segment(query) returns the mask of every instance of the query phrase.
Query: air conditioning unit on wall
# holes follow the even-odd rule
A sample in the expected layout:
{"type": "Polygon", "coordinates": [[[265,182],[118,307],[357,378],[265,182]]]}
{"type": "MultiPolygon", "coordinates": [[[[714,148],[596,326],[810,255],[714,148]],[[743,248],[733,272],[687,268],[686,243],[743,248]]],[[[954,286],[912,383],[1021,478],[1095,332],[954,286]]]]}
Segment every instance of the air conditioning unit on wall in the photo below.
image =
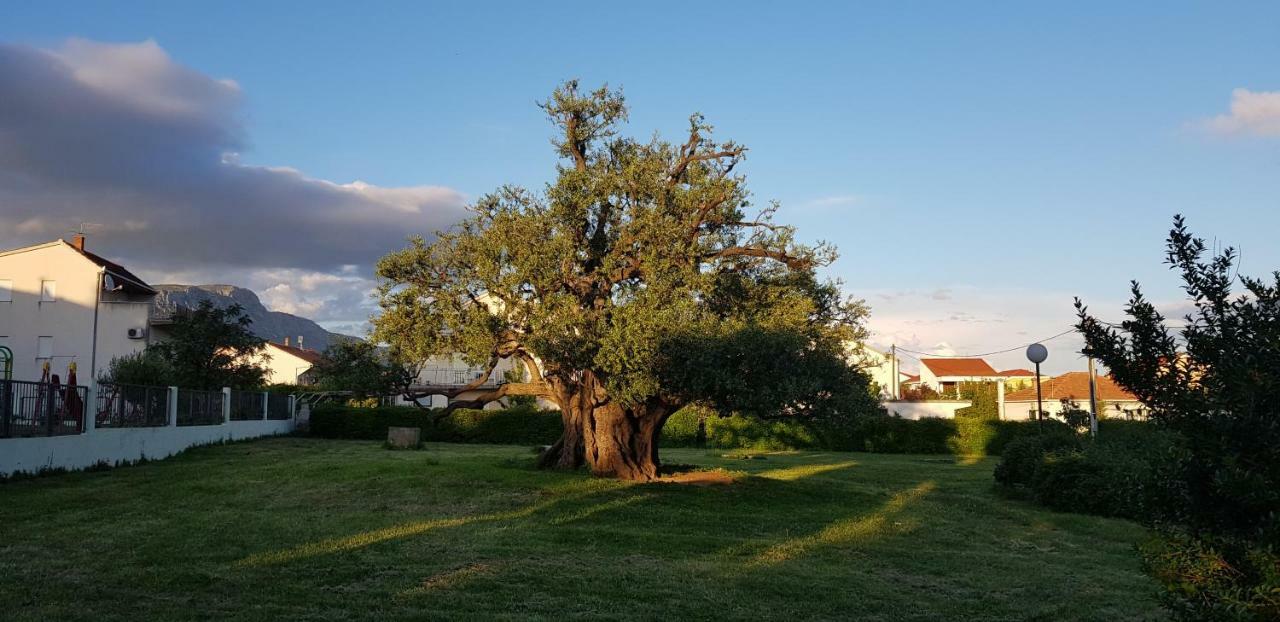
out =
{"type": "Polygon", "coordinates": [[[127,335],[129,339],[144,339],[146,336],[146,328],[129,328],[127,331],[127,335]]]}

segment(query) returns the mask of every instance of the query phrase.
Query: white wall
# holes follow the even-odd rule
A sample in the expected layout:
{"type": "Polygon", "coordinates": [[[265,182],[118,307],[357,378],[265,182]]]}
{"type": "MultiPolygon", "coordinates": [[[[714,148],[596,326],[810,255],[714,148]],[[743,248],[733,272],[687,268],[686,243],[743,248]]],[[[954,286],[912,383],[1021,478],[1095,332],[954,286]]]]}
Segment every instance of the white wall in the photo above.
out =
{"type": "Polygon", "coordinates": [[[97,428],[78,435],[0,439],[0,475],[9,475],[20,472],[35,473],[45,468],[83,469],[104,462],[114,465],[138,460],[144,457],[151,459],[166,458],[194,446],[287,433],[293,430],[294,420],[254,420],[250,421],[230,421],[220,425],[142,428],[97,428]]]}
{"type": "Polygon", "coordinates": [[[273,343],[268,342],[263,354],[255,362],[267,370],[267,383],[272,384],[298,384],[298,377],[312,367],[312,363],[280,348],[273,343]]]}
{"type": "Polygon", "coordinates": [[[99,275],[102,269],[63,242],[56,242],[16,252],[0,253],[0,279],[13,281],[12,301],[0,303],[0,335],[14,353],[14,379],[34,381],[41,377],[41,366],[37,358],[37,341],[40,336],[53,337],[52,372],[65,382],[69,365],[73,360],[78,366],[78,384],[87,385],[96,375],[95,370],[90,369],[94,351],[94,308],[98,307],[97,373],[105,370],[113,357],[135,352],[145,347],[145,340],[129,340],[127,334],[128,328],[146,328],[150,300],[132,299],[119,294],[103,295],[104,302],[99,305],[99,275]],[[56,281],[56,301],[41,302],[41,281],[56,281]]]}
{"type": "MultiPolygon", "coordinates": [[[[1145,409],[1139,401],[1110,401],[1102,400],[1105,404],[1105,411],[1099,414],[1101,418],[1125,419],[1127,411],[1146,413],[1145,409]]],[[[1014,401],[1005,403],[1004,420],[1032,420],[1036,407],[1036,401],[1014,401]]],[[[1061,401],[1056,399],[1045,399],[1043,403],[1043,409],[1052,417],[1058,416],[1062,410],[1061,401]]],[[[1085,400],[1076,402],[1085,410],[1090,409],[1087,397],[1085,400]]],[[[1137,418],[1146,418],[1144,414],[1137,418]]]]}
{"type": "Polygon", "coordinates": [[[898,416],[906,419],[939,418],[954,419],[957,410],[971,406],[972,402],[968,400],[945,400],[909,401],[887,400],[882,403],[889,414],[898,416]]]}

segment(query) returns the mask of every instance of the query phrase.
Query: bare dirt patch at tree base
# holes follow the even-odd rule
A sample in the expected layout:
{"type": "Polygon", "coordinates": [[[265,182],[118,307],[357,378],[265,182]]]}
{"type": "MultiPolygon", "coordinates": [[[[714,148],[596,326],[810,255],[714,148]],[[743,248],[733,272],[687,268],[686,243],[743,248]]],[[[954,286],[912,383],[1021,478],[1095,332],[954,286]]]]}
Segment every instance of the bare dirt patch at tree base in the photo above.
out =
{"type": "Polygon", "coordinates": [[[653,483],[680,484],[702,486],[729,485],[736,483],[737,479],[731,474],[722,470],[715,470],[711,471],[688,471],[660,477],[653,480],[653,483]]]}

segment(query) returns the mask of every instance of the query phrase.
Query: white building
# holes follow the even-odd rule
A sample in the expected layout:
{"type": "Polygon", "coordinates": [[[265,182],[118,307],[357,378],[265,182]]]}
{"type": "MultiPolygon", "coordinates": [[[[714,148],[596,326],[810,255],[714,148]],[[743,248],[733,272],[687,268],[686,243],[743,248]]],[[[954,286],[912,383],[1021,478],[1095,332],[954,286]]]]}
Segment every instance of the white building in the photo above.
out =
{"type": "Polygon", "coordinates": [[[289,338],[285,338],[282,343],[267,342],[266,347],[256,363],[267,370],[267,376],[266,383],[271,384],[309,384],[306,374],[316,362],[322,358],[322,354],[317,351],[294,346],[290,344],[289,338]]]}
{"type": "Polygon", "coordinates": [[[77,383],[86,385],[104,373],[113,359],[140,351],[147,343],[148,314],[156,292],[146,283],[123,267],[86,250],[83,236],[77,235],[70,241],[60,240],[0,252],[0,343],[14,351],[13,376],[15,380],[37,381],[41,379],[44,364],[65,383],[71,362],[77,366],[77,383]]]}
{"type": "Polygon", "coordinates": [[[965,382],[995,382],[1006,379],[983,359],[979,358],[922,358],[918,383],[944,394],[954,394],[958,389],[959,384],[965,382]]]}
{"type": "MultiPolygon", "coordinates": [[[[1074,402],[1086,411],[1090,408],[1089,376],[1087,372],[1070,372],[1041,382],[1041,401],[1043,409],[1051,416],[1056,416],[1061,412],[1063,399],[1074,402]]],[[[1131,393],[1121,387],[1107,375],[1099,375],[1096,379],[1095,392],[1100,404],[1099,418],[1135,419],[1146,419],[1148,409],[1131,393]]],[[[1036,408],[1036,388],[1031,386],[1005,395],[1003,419],[1022,420],[1032,419],[1036,408]]]]}
{"type": "Polygon", "coordinates": [[[892,398],[896,388],[912,377],[902,370],[898,362],[894,360],[892,355],[869,347],[864,344],[847,343],[848,360],[868,374],[878,387],[882,398],[892,398]],[[898,383],[893,381],[896,374],[898,383]]]}

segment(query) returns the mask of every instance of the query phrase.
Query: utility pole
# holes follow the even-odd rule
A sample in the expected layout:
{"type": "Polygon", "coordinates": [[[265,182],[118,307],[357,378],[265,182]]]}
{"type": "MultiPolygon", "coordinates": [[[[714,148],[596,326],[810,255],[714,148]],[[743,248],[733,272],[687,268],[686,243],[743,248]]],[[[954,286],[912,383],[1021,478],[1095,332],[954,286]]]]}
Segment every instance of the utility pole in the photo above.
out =
{"type": "Polygon", "coordinates": [[[900,398],[899,371],[899,366],[896,351],[896,343],[891,346],[891,378],[890,383],[891,393],[891,397],[896,400],[900,398]]]}
{"type": "Polygon", "coordinates": [[[1098,409],[1096,385],[1096,373],[1094,361],[1090,356],[1088,362],[1089,391],[1090,397],[1090,428],[1091,436],[1096,438],[1098,427],[1098,409]]]}

